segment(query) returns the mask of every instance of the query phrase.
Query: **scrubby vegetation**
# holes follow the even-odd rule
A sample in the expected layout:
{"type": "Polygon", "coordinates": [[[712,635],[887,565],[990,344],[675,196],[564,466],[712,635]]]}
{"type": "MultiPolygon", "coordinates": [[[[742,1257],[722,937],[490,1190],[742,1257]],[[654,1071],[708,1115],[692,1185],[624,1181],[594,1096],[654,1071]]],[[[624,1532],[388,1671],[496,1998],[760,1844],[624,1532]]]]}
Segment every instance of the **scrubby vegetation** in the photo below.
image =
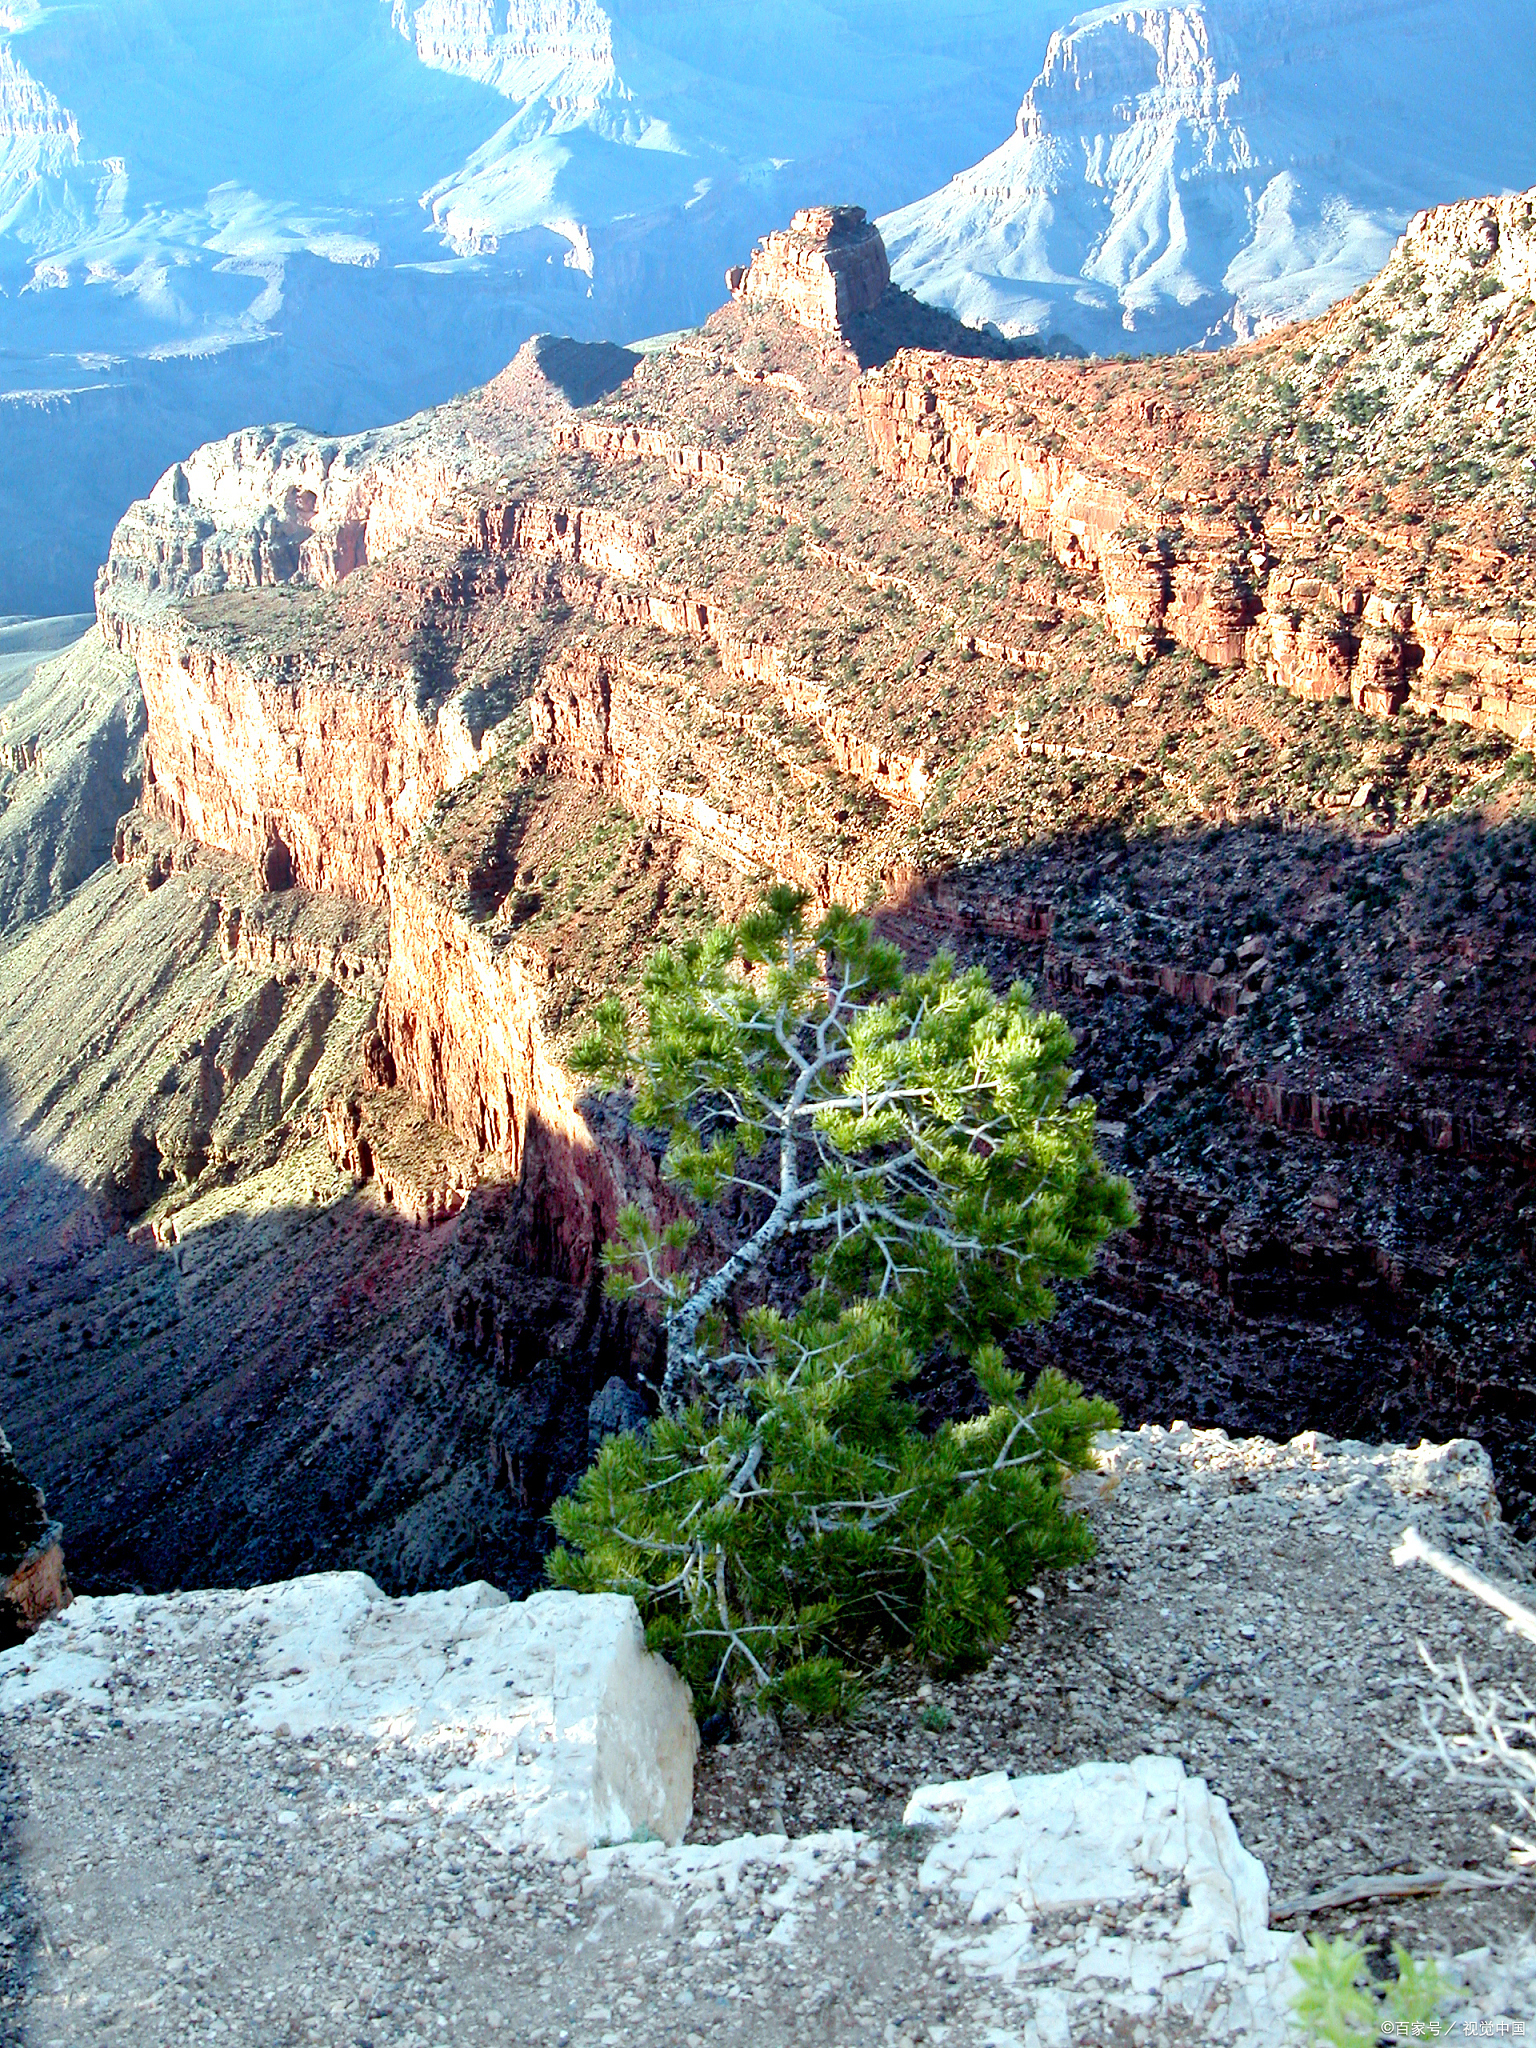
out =
{"type": "Polygon", "coordinates": [[[1400,1944],[1392,1945],[1393,1974],[1379,1979],[1372,1974],[1363,1948],[1347,1940],[1312,1936],[1306,1954],[1297,1958],[1294,1966],[1300,1981],[1292,2004],[1307,2041],[1335,2048],[1350,2048],[1350,2044],[1373,2044],[1381,2040],[1434,2038],[1451,2033],[1451,2022],[1442,2016],[1442,2003],[1451,1988],[1433,1960],[1417,1960],[1400,1944]]]}
{"type": "Polygon", "coordinates": [[[802,895],[780,888],[753,917],[654,957],[643,986],[645,1029],[637,1039],[622,1003],[604,1004],[574,1064],[606,1083],[634,1082],[637,1118],[668,1133],[666,1176],[714,1218],[713,1244],[728,1214],[742,1219],[729,1253],[701,1274],[683,1264],[696,1232],[686,1219],[661,1230],[631,1209],[608,1256],[611,1291],[659,1297],[669,1349],[659,1416],[643,1434],[610,1438],[576,1493],[556,1506],[555,1583],[634,1595],[651,1637],[689,1676],[702,1711],[740,1685],[818,1713],[846,1708],[860,1663],[901,1647],[949,1668],[981,1654],[1007,1631],[1009,1598],[1043,1567],[1084,1556],[1091,1538],[1062,1500],[1061,1478],[1088,1463],[1092,1436],[1114,1412],[1049,1371],[1028,1392],[996,1346],[1000,1334],[1051,1312],[1051,1281],[1086,1274],[1103,1239],[1133,1219],[1129,1190],[1097,1162],[1091,1103],[1070,1099],[1072,1037],[1061,1018],[1034,1011],[1022,985],[998,998],[979,969],[960,974],[945,955],[917,974],[861,920],[835,908],[812,930],[802,895]],[[988,1403],[985,1414],[927,1435],[905,1391],[921,1360],[939,1351],[969,1361],[988,1403]],[[774,1253],[799,1239],[812,1250],[796,1299],[738,1309],[738,1294],[774,1253]]]}

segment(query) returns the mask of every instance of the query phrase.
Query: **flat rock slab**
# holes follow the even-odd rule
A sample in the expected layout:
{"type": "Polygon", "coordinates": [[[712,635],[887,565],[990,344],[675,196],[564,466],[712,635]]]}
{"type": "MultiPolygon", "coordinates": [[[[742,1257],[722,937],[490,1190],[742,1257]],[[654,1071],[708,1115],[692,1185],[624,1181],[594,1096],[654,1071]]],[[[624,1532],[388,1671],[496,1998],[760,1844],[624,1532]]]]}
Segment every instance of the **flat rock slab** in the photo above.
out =
{"type": "Polygon", "coordinates": [[[518,1603],[486,1584],[389,1600],[366,1574],[319,1574],[249,1591],[81,1599],[24,1645],[0,1657],[0,1718],[72,1703],[90,1715],[92,1737],[119,1747],[150,1723],[180,1727],[194,1748],[208,1723],[238,1724],[256,1735],[344,1738],[392,1756],[446,1812],[466,1814],[504,1850],[523,1844],[555,1857],[579,1855],[595,1844],[639,1838],[679,1841],[688,1823],[697,1732],[686,1688],[669,1665],[647,1652],[637,1610],[628,1597],[542,1592],[518,1603]]]}
{"type": "Polygon", "coordinates": [[[953,1890],[975,1931],[951,1944],[965,1962],[998,1975],[1033,2006],[1042,2040],[1070,2040],[1087,2016],[1101,2029],[1122,2017],[1134,2023],[1158,2022],[1176,2032],[1181,2023],[1210,2041],[1269,2042],[1284,2034],[1294,1980],[1289,1964],[1301,1940],[1269,1928],[1269,1884],[1262,1864],[1242,1846],[1224,1801],[1172,1756],[1141,1756],[1126,1764],[1091,1762],[1062,1773],[1011,1778],[1003,1773],[917,1792],[907,1807],[907,1824],[943,1830],[921,1866],[919,1883],[953,1890]],[[1065,1943],[1053,1932],[1067,1916],[1079,1923],[1087,1915],[1087,1936],[1065,1943]]]}
{"type": "Polygon", "coordinates": [[[1145,1756],[1126,1764],[1089,1763],[1065,1772],[1010,1779],[1005,1773],[917,1789],[908,1804],[904,1840],[843,1828],[812,1837],[750,1836],[711,1845],[636,1845],[596,1851],[588,1858],[589,1886],[649,1883],[701,1951],[721,1947],[746,1914],[765,1923],[764,1942],[790,1955],[818,1942],[818,1923],[845,1910],[846,1893],[882,1904],[875,1887],[921,1856],[914,1883],[928,1902],[919,1944],[928,1972],[940,1983],[960,1965],[974,2006],[987,2010],[992,2048],[1060,2048],[1084,2040],[1190,2038],[1254,2048],[1286,2037],[1297,1936],[1269,1930],[1269,1885],[1262,1865],[1242,1847],[1225,1804],[1173,1757],[1145,1756]],[[1002,1990],[990,2001],[986,1980],[1002,1990]]]}

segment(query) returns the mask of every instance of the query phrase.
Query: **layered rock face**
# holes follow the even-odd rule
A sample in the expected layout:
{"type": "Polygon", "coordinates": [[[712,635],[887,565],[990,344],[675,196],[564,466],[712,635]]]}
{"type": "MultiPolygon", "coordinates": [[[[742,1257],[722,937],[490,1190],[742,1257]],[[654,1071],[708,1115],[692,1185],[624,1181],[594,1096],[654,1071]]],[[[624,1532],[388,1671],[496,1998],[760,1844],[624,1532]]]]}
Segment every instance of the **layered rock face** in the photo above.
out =
{"type": "Polygon", "coordinates": [[[612,849],[627,841],[636,873],[650,860],[633,829],[619,831],[606,800],[556,786],[544,795],[510,789],[492,780],[467,787],[440,809],[432,837],[399,862],[390,875],[390,959],[379,1011],[380,1050],[376,1079],[411,1091],[488,1171],[518,1181],[546,1270],[583,1285],[624,1204],[637,1201],[652,1215],[672,1215],[676,1201],[661,1184],[655,1151],[622,1118],[606,1113],[562,1064],[567,1015],[579,1015],[593,988],[615,971],[613,941],[631,958],[632,936],[600,930],[612,849]],[[544,907],[545,873],[556,871],[570,907],[554,924],[544,907]],[[591,876],[582,895],[570,897],[587,862],[591,876]]]}
{"type": "Polygon", "coordinates": [[[542,91],[568,122],[590,114],[607,101],[627,96],[615,69],[611,19],[594,0],[554,0],[554,4],[515,5],[505,9],[505,27],[496,27],[497,10],[475,0],[392,0],[391,20],[395,29],[413,43],[422,63],[477,79],[519,103],[542,91]]]}
{"type": "Polygon", "coordinates": [[[71,1596],[65,1573],[60,1524],[49,1519],[43,1494],[23,1476],[5,1434],[0,1430],[0,1648],[8,1648],[35,1631],[47,1617],[69,1603],[71,1596]]]}
{"type": "Polygon", "coordinates": [[[826,334],[842,333],[856,316],[874,310],[890,282],[890,269],[881,235],[860,206],[841,205],[805,208],[795,214],[789,228],[766,236],[747,267],[728,270],[726,282],[734,297],[779,308],[802,327],[826,334]]]}
{"type": "Polygon", "coordinates": [[[609,1164],[598,1152],[578,1111],[571,1079],[550,1055],[541,1026],[541,996],[549,974],[537,953],[496,945],[406,872],[392,879],[390,965],[380,1010],[380,1033],[399,1080],[422,1098],[432,1113],[509,1174],[554,1195],[553,1229],[561,1268],[583,1278],[593,1246],[601,1242],[621,1206],[609,1164]]]}
{"type": "MultiPolygon", "coordinates": [[[[832,766],[886,801],[919,804],[928,778],[922,752],[867,737],[817,680],[798,671],[785,640],[665,573],[654,522],[608,505],[507,490],[501,473],[551,445],[564,457],[665,468],[679,485],[733,484],[723,449],[678,441],[664,428],[574,418],[566,395],[588,402],[638,361],[622,351],[539,339],[488,389],[395,428],[337,443],[285,429],[251,430],[178,463],[120,523],[97,593],[102,634],[136,661],[149,716],[144,808],[182,832],[244,856],[267,881],[379,897],[386,872],[442,794],[489,759],[502,735],[480,689],[464,690],[403,645],[411,636],[394,598],[404,592],[424,650],[480,612],[478,562],[518,563],[517,605],[535,614],[569,601],[610,626],[707,641],[726,670],[748,686],[769,685],[791,721],[815,730],[832,766]],[[296,593],[345,586],[351,645],[341,654],[296,593]],[[349,592],[364,569],[386,578],[359,598],[349,592]],[[550,564],[557,584],[524,573],[528,564],[550,564]]],[[[834,328],[861,317],[886,288],[879,238],[856,208],[819,208],[799,217],[785,244],[816,291],[787,310],[816,324],[814,296],[834,328]]],[[[834,862],[803,860],[781,826],[745,823],[737,807],[690,795],[665,800],[686,827],[735,845],[739,857],[806,870],[823,896],[837,885],[834,862]]],[[[748,296],[760,314],[794,266],[781,249],[748,296]]],[[[621,769],[625,786],[666,788],[666,776],[621,769]]],[[[802,407],[807,380],[775,371],[802,407]]],[[[844,392],[857,361],[834,349],[844,392]]]]}
{"type": "Polygon", "coordinates": [[[293,630],[298,611],[283,608],[280,592],[329,588],[445,522],[452,533],[473,483],[541,452],[571,415],[566,387],[586,398],[628,372],[636,359],[621,350],[538,337],[486,388],[393,428],[336,441],[288,429],[253,429],[202,449],[170,470],[120,521],[97,585],[98,620],[103,639],[136,662],[148,718],[143,805],[180,831],[251,860],[272,886],[300,885],[377,898],[389,862],[406,844],[436,797],[488,758],[497,737],[430,679],[395,640],[339,674],[320,648],[293,630]],[[226,626],[230,613],[207,613],[207,599],[247,592],[269,605],[226,626]]]}
{"type": "Polygon", "coordinates": [[[943,187],[881,219],[900,283],[975,322],[998,322],[1004,331],[1063,335],[1106,356],[1129,348],[1174,350],[1242,339],[1318,314],[1366,281],[1385,259],[1404,218],[1453,189],[1498,190],[1530,174],[1529,78],[1506,60],[1522,29],[1515,0],[1496,0],[1473,16],[1446,0],[1384,10],[1380,0],[1184,0],[1184,4],[1090,9],[1054,32],[1006,140],[943,187]],[[1407,125],[1394,112],[1422,78],[1438,81],[1432,118],[1407,125]],[[1508,93],[1508,113],[1481,118],[1508,93]]]}
{"type": "Polygon", "coordinates": [[[635,815],[680,835],[746,872],[773,872],[789,876],[826,901],[840,878],[824,861],[816,861],[782,816],[752,806],[749,792],[737,785],[734,803],[725,761],[706,792],[678,786],[674,765],[683,749],[705,755],[711,737],[723,757],[735,735],[720,728],[705,705],[681,707],[682,717],[661,701],[654,672],[582,649],[550,669],[528,707],[532,736],[525,759],[531,769],[612,790],[635,815]]]}
{"type": "Polygon", "coordinates": [[[1216,668],[1261,665],[1275,686],[1318,703],[1336,699],[1381,716],[1409,708],[1501,733],[1527,746],[1536,738],[1536,631],[1524,603],[1528,558],[1511,534],[1530,493],[1518,425],[1536,420],[1536,192],[1434,210],[1414,218],[1386,269],[1366,292],[1315,327],[1173,378],[1132,366],[1112,377],[1053,365],[973,366],[910,352],[862,380],[854,395],[875,460],[900,483],[965,497],[1101,584],[1103,621],[1119,646],[1146,662],[1163,646],[1185,647],[1216,668]],[[1393,460],[1403,435],[1435,434],[1435,419],[1495,488],[1416,494],[1393,460]],[[1233,460],[1231,417],[1252,407],[1265,416],[1258,461],[1233,460]],[[1425,351],[1424,308],[1437,316],[1433,355],[1425,351]],[[1382,480],[1401,485],[1394,504],[1381,491],[1382,480]]]}
{"type": "MultiPolygon", "coordinates": [[[[548,1504],[589,1462],[589,1402],[610,1377],[646,1360],[644,1318],[625,1318],[592,1289],[559,1281],[549,1219],[517,1190],[482,1185],[505,1168],[452,1136],[407,1089],[369,1089],[357,1105],[368,1168],[338,1174],[326,1152],[327,1106],[356,1099],[358,1075],[381,1073],[376,1015],[388,950],[387,906],[302,890],[263,891],[245,863],[183,839],[136,814],[122,822],[120,852],[50,913],[7,938],[0,1044],[7,1107],[0,1140],[0,1408],[24,1461],[68,1531],[70,1579],[88,1591],[257,1582],[326,1566],[361,1564],[393,1591],[486,1576],[511,1587],[537,1584],[548,1504]]],[[[44,1544],[27,1563],[26,1601],[34,1607],[56,1559],[44,1544]]]]}
{"type": "Polygon", "coordinates": [[[366,898],[381,897],[388,864],[408,843],[433,801],[495,750],[495,734],[473,735],[451,706],[418,705],[410,680],[400,673],[370,679],[373,688],[339,687],[297,662],[268,662],[188,634],[175,616],[156,615],[124,637],[134,652],[148,716],[143,802],[146,810],[199,841],[245,856],[273,889],[297,885],[366,898]]]}
{"type": "MultiPolygon", "coordinates": [[[[532,731],[530,764],[615,789],[637,814],[669,825],[740,865],[791,875],[827,901],[853,871],[825,857],[774,800],[743,784],[744,761],[728,762],[729,753],[752,755],[757,737],[747,719],[705,699],[673,711],[656,671],[582,649],[554,665],[527,708],[532,731]],[[674,766],[681,746],[688,746],[706,766],[707,792],[678,787],[674,766]]],[[[886,803],[908,808],[920,805],[928,777],[921,757],[895,753],[860,735],[814,683],[791,672],[785,647],[740,637],[710,606],[647,599],[643,622],[668,634],[695,634],[714,648],[724,677],[769,691],[786,715],[815,734],[831,770],[886,803]]]]}
{"type": "MultiPolygon", "coordinates": [[[[471,480],[538,453],[571,410],[558,383],[544,372],[551,338],[538,337],[525,344],[503,374],[476,392],[396,425],[356,435],[327,438],[293,427],[255,427],[206,445],[166,471],[147,498],[130,507],[119,522],[97,583],[98,611],[120,640],[131,636],[133,616],[151,602],[296,581],[325,587],[398,549],[410,536],[429,530],[438,512],[471,480]]],[[[613,364],[621,378],[633,362],[620,351],[565,342],[562,349],[613,364]]]]}

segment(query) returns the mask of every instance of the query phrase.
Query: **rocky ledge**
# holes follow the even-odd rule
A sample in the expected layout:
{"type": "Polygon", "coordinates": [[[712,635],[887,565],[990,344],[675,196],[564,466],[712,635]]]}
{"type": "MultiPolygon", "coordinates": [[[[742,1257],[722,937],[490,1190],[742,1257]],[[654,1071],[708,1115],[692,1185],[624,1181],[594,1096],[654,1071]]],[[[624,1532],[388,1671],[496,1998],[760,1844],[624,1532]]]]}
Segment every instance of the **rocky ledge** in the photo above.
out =
{"type": "Polygon", "coordinates": [[[1404,1524],[1517,1587],[1530,1565],[1501,1527],[1486,1460],[1474,1444],[1368,1447],[1311,1436],[1285,1446],[1175,1427],[1109,1437],[1082,1497],[1103,1545],[1096,1562],[1022,1600],[1012,1639],[983,1672],[937,1685],[907,1667],[877,1674],[854,1724],[829,1731],[750,1720],[699,1761],[688,1835],[669,1845],[686,1803],[692,1727],[675,1722],[676,1681],[647,1672],[622,1603],[543,1594],[520,1610],[483,1587],[386,1603],[355,1573],[235,1594],[82,1602],[0,1663],[0,1689],[19,1792],[6,1921],[25,1974],[6,1995],[37,2048],[271,2040],[412,2048],[448,2029],[470,2048],[515,2037],[552,2048],[698,2048],[711,2039],[775,2048],[817,2037],[869,2048],[960,2040],[1057,2048],[1074,2041],[1269,2043],[1284,2037],[1291,1957],[1303,1931],[1350,1931],[1443,1956],[1463,2019],[1512,2022],[1530,2010],[1536,1972],[1481,1786],[1388,1776],[1392,1742],[1418,1730],[1415,1640],[1465,1658],[1473,1683],[1507,1685],[1523,1659],[1491,1616],[1442,1582],[1393,1572],[1387,1549],[1404,1524]]]}

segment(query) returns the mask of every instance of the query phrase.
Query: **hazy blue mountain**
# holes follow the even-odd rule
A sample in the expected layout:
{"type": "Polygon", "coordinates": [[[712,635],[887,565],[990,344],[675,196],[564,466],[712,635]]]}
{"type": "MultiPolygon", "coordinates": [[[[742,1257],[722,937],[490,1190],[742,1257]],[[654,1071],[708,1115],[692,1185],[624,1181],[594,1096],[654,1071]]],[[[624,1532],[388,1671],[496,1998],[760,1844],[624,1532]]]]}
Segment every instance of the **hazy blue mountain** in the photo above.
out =
{"type": "Polygon", "coordinates": [[[1094,350],[1178,348],[1231,340],[1321,310],[1378,271],[1410,213],[1424,206],[1536,184],[1536,16],[1524,0],[1190,0],[1183,6],[1114,5],[1083,14],[1053,36],[1006,141],[943,187],[880,221],[899,282],[967,318],[1011,332],[1061,333],[1094,350]]]}
{"type": "Polygon", "coordinates": [[[750,7],[710,0],[285,0],[0,0],[0,611],[53,611],[84,603],[114,519],[181,452],[254,419],[293,419],[330,433],[396,418],[491,376],[534,330],[627,338],[699,320],[722,300],[722,271],[797,205],[831,196],[889,208],[931,189],[974,156],[978,133],[1000,128],[1057,12],[1041,0],[771,0],[750,7]]]}

